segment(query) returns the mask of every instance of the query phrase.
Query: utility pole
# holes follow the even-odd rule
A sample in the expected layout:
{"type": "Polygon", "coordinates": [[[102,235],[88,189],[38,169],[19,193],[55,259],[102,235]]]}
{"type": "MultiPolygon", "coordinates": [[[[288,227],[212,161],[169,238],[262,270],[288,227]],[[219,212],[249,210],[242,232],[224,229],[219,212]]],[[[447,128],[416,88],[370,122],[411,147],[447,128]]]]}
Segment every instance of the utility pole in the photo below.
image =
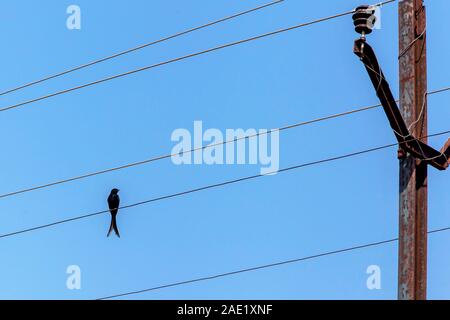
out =
{"type": "Polygon", "coordinates": [[[422,0],[399,0],[399,38],[400,108],[398,106],[373,49],[367,41],[366,36],[371,33],[375,10],[374,6],[363,5],[356,8],[352,17],[356,32],[362,35],[355,41],[353,51],[363,63],[372,83],[386,115],[391,128],[399,144],[398,156],[400,164],[399,195],[399,246],[398,299],[403,300],[426,300],[427,272],[427,167],[429,165],[438,170],[446,170],[450,165],[450,138],[440,151],[427,144],[427,88],[426,43],[426,12],[422,0]]]}
{"type": "MultiPolygon", "coordinates": [[[[399,153],[400,170],[399,189],[399,241],[398,300],[425,300],[427,283],[427,164],[419,161],[412,155],[400,148],[399,153]]],[[[410,131],[416,137],[427,137],[427,93],[426,28],[426,14],[423,0],[399,0],[399,53],[400,107],[403,118],[407,126],[411,126],[410,131]]],[[[427,138],[421,138],[422,142],[427,143],[427,138]]]]}

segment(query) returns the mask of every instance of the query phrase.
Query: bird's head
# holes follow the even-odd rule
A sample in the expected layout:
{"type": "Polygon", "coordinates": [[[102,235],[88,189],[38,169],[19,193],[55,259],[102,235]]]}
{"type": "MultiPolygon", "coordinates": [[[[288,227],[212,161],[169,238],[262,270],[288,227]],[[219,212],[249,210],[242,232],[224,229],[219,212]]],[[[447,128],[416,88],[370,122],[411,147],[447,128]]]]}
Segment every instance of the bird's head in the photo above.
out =
{"type": "Polygon", "coordinates": [[[120,190],[116,188],[115,188],[111,190],[111,193],[114,194],[118,194],[118,193],[120,190]]]}

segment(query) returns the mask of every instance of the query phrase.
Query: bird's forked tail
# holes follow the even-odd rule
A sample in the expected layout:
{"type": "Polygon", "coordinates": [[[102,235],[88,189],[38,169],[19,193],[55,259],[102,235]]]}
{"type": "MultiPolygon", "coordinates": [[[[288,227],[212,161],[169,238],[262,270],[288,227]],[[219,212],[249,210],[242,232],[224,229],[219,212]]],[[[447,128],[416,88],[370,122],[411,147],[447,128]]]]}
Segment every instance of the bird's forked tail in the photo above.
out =
{"type": "Polygon", "coordinates": [[[110,226],[107,236],[108,238],[113,229],[115,233],[120,239],[120,234],[118,229],[116,219],[116,215],[112,215],[111,218],[111,222],[110,226]]]}

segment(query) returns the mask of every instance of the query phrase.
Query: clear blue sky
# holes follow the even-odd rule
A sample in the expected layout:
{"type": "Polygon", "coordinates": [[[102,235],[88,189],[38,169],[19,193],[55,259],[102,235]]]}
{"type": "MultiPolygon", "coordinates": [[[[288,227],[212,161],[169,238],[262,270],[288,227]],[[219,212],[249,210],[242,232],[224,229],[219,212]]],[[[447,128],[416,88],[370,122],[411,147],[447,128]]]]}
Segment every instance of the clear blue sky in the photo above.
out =
{"type": "MultiPolygon", "coordinates": [[[[395,148],[366,155],[134,208],[118,213],[122,239],[106,238],[110,214],[99,216],[0,240],[0,298],[88,299],[210,275],[396,237],[398,233],[398,165],[395,148]],[[67,265],[79,265],[82,271],[82,290],[66,290],[67,265]]],[[[202,120],[206,128],[271,128],[378,103],[367,75],[351,48],[356,37],[350,15],[335,20],[205,55],[47,100],[0,114],[0,194],[167,153],[172,149],[171,132],[178,128],[192,129],[194,120],[202,120]]],[[[0,89],[4,89],[70,67],[264,3],[260,1],[217,0],[167,1],[43,1],[3,1],[0,12],[2,37],[0,89]],[[66,27],[66,9],[72,3],[82,7],[82,30],[69,31],[66,27]]],[[[213,299],[217,298],[320,299],[396,299],[397,243],[280,267],[133,296],[137,299],[213,299]],[[375,264],[382,268],[382,290],[366,289],[366,267],[375,264]]],[[[119,187],[123,205],[217,182],[259,173],[258,165],[213,166],[174,166],[167,160],[0,200],[1,234],[104,209],[110,188],[119,187]]],[[[361,1],[300,1],[287,0],[283,4],[171,41],[48,83],[2,97],[1,107],[98,78],[221,44],[352,9],[361,1]]],[[[394,142],[394,137],[381,109],[281,132],[279,164],[283,167],[394,142]]],[[[450,24],[442,22],[450,8],[447,0],[427,1],[429,90],[449,86],[450,24]]],[[[382,8],[382,28],[369,37],[396,96],[398,92],[397,3],[382,8]]],[[[450,232],[429,236],[429,298],[450,298],[450,232]]],[[[449,173],[429,169],[429,228],[450,226],[449,173]]],[[[429,133],[449,130],[449,92],[429,97],[429,133]]],[[[447,137],[432,138],[429,143],[440,148],[447,137]]]]}

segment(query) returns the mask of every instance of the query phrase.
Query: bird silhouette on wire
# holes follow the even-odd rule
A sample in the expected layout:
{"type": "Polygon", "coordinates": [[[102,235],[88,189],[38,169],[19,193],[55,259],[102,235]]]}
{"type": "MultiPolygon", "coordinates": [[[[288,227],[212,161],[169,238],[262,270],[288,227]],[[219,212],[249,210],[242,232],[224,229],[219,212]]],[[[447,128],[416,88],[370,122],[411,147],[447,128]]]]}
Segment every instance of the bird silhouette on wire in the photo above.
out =
{"type": "Polygon", "coordinates": [[[120,203],[120,199],[118,194],[119,190],[115,188],[111,190],[110,195],[109,195],[107,200],[109,208],[111,215],[111,222],[107,237],[109,237],[113,229],[115,233],[120,239],[120,234],[117,225],[116,217],[117,215],[120,203]]]}

